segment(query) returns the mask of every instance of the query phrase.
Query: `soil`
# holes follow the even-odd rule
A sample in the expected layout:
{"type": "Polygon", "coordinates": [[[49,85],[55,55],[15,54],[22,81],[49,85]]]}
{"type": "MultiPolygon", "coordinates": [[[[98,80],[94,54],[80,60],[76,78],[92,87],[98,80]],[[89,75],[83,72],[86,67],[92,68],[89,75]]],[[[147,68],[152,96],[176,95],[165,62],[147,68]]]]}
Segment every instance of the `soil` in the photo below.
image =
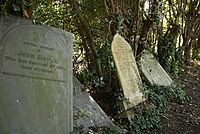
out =
{"type": "Polygon", "coordinates": [[[177,103],[171,103],[170,108],[170,109],[167,113],[163,114],[161,120],[164,125],[165,123],[165,127],[160,131],[165,134],[200,134],[200,62],[196,61],[194,61],[188,66],[183,66],[181,74],[178,79],[182,84],[186,93],[190,98],[190,101],[179,104],[177,103]]]}
{"type": "MultiPolygon", "coordinates": [[[[198,62],[196,61],[191,63],[191,65],[182,67],[181,73],[177,79],[173,78],[174,81],[176,81],[180,82],[183,87],[184,90],[189,98],[190,98],[189,101],[185,101],[184,103],[171,103],[168,112],[162,114],[161,117],[161,123],[165,125],[164,126],[161,130],[153,130],[152,134],[200,134],[200,61],[198,62]]],[[[100,104],[104,104],[107,100],[111,100],[111,97],[115,95],[113,95],[108,93],[107,92],[106,97],[104,91],[102,94],[98,93],[98,96],[92,96],[97,99],[98,103],[100,104]],[[102,98],[106,99],[102,102],[98,100],[102,100],[102,98]]],[[[109,107],[105,107],[105,105],[101,105],[101,106],[105,111],[107,114],[112,116],[113,111],[110,110],[110,106],[111,107],[116,104],[113,104],[109,101],[105,104],[110,104],[109,107]]],[[[99,91],[103,91],[105,90],[101,90],[99,91]]]]}

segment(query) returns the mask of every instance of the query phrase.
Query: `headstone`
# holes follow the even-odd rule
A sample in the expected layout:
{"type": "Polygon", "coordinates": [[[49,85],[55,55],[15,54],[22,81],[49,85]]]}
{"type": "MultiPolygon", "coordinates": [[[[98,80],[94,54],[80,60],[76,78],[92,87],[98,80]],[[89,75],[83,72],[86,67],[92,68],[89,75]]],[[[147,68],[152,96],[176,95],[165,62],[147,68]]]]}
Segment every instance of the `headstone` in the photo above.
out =
{"type": "Polygon", "coordinates": [[[72,132],[73,126],[73,109],[72,104],[73,100],[72,73],[72,34],[55,28],[36,25],[33,25],[23,19],[11,16],[1,16],[0,17],[0,91],[0,133],[3,134],[66,134],[72,132]]]}
{"type": "MultiPolygon", "coordinates": [[[[138,69],[136,63],[135,58],[132,51],[131,47],[125,39],[118,34],[117,33],[114,37],[112,44],[112,52],[116,66],[118,74],[118,75],[124,95],[125,96],[127,100],[123,102],[124,104],[125,110],[127,110],[140,103],[141,102],[142,102],[146,99],[143,97],[142,88],[142,84],[138,69]]],[[[129,120],[130,118],[134,115],[128,115],[129,120]]]]}
{"type": "Polygon", "coordinates": [[[165,86],[169,86],[171,85],[173,81],[172,80],[162,67],[159,63],[155,58],[153,55],[153,54],[146,50],[144,50],[141,56],[140,62],[141,68],[142,71],[144,75],[147,79],[151,85],[165,86]]]}
{"type": "Polygon", "coordinates": [[[84,91],[84,87],[76,77],[77,76],[73,76],[73,91],[75,96],[77,93],[82,93],[80,92],[84,91]]]}
{"type": "Polygon", "coordinates": [[[108,127],[114,124],[112,122],[109,118],[101,108],[96,102],[87,92],[87,91],[82,92],[81,89],[78,88],[82,87],[80,88],[84,87],[80,83],[77,78],[74,77],[74,90],[78,91],[74,96],[74,107],[73,105],[74,111],[74,125],[75,127],[83,129],[84,133],[88,131],[90,127],[99,127],[106,126],[108,127]]]}

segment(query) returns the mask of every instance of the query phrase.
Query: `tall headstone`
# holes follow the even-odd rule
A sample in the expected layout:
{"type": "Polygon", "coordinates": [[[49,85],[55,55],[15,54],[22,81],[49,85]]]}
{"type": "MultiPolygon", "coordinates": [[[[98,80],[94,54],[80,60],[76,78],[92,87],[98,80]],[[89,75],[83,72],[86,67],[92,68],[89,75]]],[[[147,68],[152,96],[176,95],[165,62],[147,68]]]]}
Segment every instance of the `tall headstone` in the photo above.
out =
{"type": "MultiPolygon", "coordinates": [[[[116,34],[112,42],[112,52],[116,66],[118,74],[118,75],[124,95],[125,96],[127,100],[123,102],[124,104],[125,110],[127,110],[140,103],[141,101],[142,103],[145,99],[142,92],[141,92],[143,88],[142,89],[142,84],[138,69],[136,63],[134,55],[131,47],[125,39],[118,34],[116,34]]],[[[130,112],[130,116],[129,114],[127,114],[129,119],[133,116],[130,112]]]]}
{"type": "Polygon", "coordinates": [[[141,56],[140,62],[141,68],[142,71],[144,75],[147,79],[151,85],[165,86],[169,86],[171,85],[173,81],[172,80],[162,67],[159,63],[155,58],[153,55],[153,54],[146,50],[144,50],[141,56]]]}
{"type": "Polygon", "coordinates": [[[76,91],[74,95],[74,103],[73,107],[74,111],[74,126],[78,128],[80,128],[86,133],[87,133],[90,127],[100,127],[104,126],[105,127],[109,127],[113,125],[112,121],[109,118],[106,114],[96,102],[87,92],[87,91],[82,92],[83,85],[80,83],[78,79],[74,76],[73,79],[74,80],[73,83],[74,83],[73,87],[76,91]]]}
{"type": "Polygon", "coordinates": [[[29,22],[20,18],[9,16],[1,16],[0,17],[0,133],[3,134],[66,134],[72,132],[73,126],[73,108],[72,104],[73,102],[72,95],[73,97],[72,76],[72,34],[55,28],[36,25],[33,25],[29,22]]]}

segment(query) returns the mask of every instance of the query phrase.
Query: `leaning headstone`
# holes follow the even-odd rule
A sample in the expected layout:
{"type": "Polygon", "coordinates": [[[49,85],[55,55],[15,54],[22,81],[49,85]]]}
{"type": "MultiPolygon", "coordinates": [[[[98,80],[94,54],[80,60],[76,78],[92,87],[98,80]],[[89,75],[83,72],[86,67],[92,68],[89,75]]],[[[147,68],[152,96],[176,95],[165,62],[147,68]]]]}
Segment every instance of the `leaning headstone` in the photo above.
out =
{"type": "Polygon", "coordinates": [[[162,67],[159,63],[155,58],[153,55],[153,54],[146,50],[144,50],[141,56],[140,62],[141,68],[142,71],[144,75],[147,79],[151,85],[165,86],[169,86],[171,85],[173,81],[172,80],[162,67]]]}
{"type": "Polygon", "coordinates": [[[11,16],[1,16],[0,17],[0,91],[0,133],[3,134],[66,134],[72,132],[73,126],[73,109],[72,104],[73,100],[72,98],[73,94],[72,79],[72,34],[55,28],[33,25],[29,22],[23,19],[11,16]]]}
{"type": "Polygon", "coordinates": [[[76,77],[76,76],[73,75],[73,91],[75,96],[77,93],[82,93],[80,92],[84,91],[84,87],[76,77]]]}
{"type": "MultiPolygon", "coordinates": [[[[136,63],[135,58],[132,51],[131,47],[125,39],[118,34],[117,33],[114,37],[112,44],[112,52],[116,66],[118,74],[118,75],[124,95],[127,100],[126,100],[122,103],[124,103],[125,110],[128,110],[134,106],[145,100],[145,99],[142,92],[141,92],[143,88],[142,89],[142,84],[138,69],[136,63]]],[[[129,119],[131,119],[133,115],[130,112],[130,115],[127,113],[129,119]]]]}
{"type": "Polygon", "coordinates": [[[113,125],[112,121],[109,118],[101,108],[96,102],[87,92],[88,91],[81,92],[82,89],[79,89],[83,87],[75,76],[74,77],[74,90],[78,91],[74,96],[74,107],[73,105],[74,113],[74,126],[78,128],[80,128],[85,132],[87,132],[88,131],[90,127],[100,127],[104,126],[108,127],[113,125]]]}

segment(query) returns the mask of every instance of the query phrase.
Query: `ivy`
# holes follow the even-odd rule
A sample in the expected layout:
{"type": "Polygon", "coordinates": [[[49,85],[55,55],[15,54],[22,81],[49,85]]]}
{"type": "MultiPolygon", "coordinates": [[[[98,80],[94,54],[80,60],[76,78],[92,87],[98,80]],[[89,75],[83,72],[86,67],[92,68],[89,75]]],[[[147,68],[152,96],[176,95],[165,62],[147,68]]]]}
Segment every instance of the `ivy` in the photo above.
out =
{"type": "Polygon", "coordinates": [[[146,86],[146,93],[148,100],[142,104],[137,106],[132,109],[134,113],[134,118],[132,119],[132,123],[130,124],[130,128],[138,133],[150,133],[154,130],[163,128],[165,126],[161,123],[161,119],[160,118],[162,113],[166,112],[169,108],[170,103],[174,102],[174,101],[182,103],[189,100],[189,98],[186,94],[182,88],[179,84],[173,84],[169,87],[157,86],[146,86]]]}

